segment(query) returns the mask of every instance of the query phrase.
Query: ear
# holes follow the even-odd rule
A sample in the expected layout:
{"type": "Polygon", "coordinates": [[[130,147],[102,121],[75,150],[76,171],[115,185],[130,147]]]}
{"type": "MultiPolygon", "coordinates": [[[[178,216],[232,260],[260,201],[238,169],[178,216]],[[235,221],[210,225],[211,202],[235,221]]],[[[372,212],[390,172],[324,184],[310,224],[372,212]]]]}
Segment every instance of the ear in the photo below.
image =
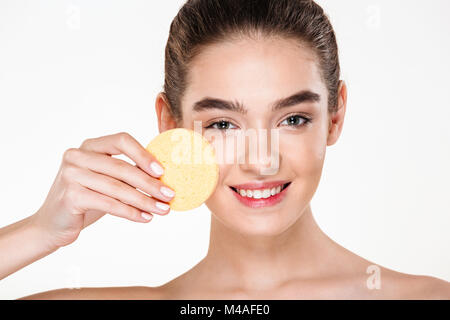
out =
{"type": "Polygon", "coordinates": [[[167,98],[166,94],[164,92],[160,92],[157,96],[155,105],[155,109],[157,114],[158,120],[158,124],[159,132],[161,133],[165,131],[170,129],[177,128],[177,123],[172,115],[170,109],[170,105],[167,98]]]}
{"type": "Polygon", "coordinates": [[[333,113],[329,114],[329,126],[328,131],[327,146],[330,146],[336,143],[341,133],[343,127],[345,114],[346,110],[347,100],[347,88],[345,82],[341,80],[339,83],[337,109],[333,113]]]}

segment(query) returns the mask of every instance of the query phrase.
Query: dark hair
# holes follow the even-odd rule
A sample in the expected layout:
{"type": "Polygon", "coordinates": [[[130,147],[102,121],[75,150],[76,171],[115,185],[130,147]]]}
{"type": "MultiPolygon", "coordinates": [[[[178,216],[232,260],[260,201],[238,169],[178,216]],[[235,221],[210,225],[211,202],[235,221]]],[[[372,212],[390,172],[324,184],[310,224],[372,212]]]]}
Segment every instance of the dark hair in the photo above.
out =
{"type": "Polygon", "coordinates": [[[180,9],[170,26],[170,31],[165,50],[165,71],[164,92],[170,105],[172,116],[178,121],[182,121],[181,100],[188,84],[187,78],[190,62],[200,53],[202,48],[212,44],[245,36],[250,38],[259,34],[268,36],[283,37],[297,40],[301,44],[305,44],[312,48],[317,56],[322,77],[328,90],[328,108],[330,112],[334,111],[337,105],[337,95],[339,84],[340,71],[337,42],[333,28],[327,16],[319,5],[311,0],[188,0],[180,9]]]}

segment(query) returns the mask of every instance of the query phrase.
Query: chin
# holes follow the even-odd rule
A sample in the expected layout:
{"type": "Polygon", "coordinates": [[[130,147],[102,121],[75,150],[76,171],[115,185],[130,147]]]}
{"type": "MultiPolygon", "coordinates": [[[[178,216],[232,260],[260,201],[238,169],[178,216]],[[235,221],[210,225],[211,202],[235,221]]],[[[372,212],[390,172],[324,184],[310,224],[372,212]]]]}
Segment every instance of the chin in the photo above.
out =
{"type": "Polygon", "coordinates": [[[268,237],[277,236],[283,233],[292,226],[299,217],[299,212],[291,213],[282,211],[275,214],[268,214],[264,217],[260,216],[259,217],[240,214],[232,214],[225,216],[217,215],[213,213],[215,219],[216,219],[228,229],[245,236],[255,236],[268,237]]]}
{"type": "Polygon", "coordinates": [[[277,236],[281,234],[287,230],[290,225],[287,223],[282,223],[280,222],[276,224],[270,223],[265,224],[261,223],[257,223],[250,225],[240,225],[234,226],[237,232],[241,233],[242,235],[256,237],[254,236],[266,237],[270,237],[277,236]]]}
{"type": "Polygon", "coordinates": [[[281,202],[273,206],[257,208],[257,209],[244,206],[238,201],[232,193],[236,192],[227,187],[219,188],[205,203],[210,210],[213,218],[228,229],[245,236],[257,236],[268,237],[280,235],[287,230],[300,218],[302,211],[297,208],[306,207],[307,201],[302,201],[301,197],[287,197],[281,202]]]}

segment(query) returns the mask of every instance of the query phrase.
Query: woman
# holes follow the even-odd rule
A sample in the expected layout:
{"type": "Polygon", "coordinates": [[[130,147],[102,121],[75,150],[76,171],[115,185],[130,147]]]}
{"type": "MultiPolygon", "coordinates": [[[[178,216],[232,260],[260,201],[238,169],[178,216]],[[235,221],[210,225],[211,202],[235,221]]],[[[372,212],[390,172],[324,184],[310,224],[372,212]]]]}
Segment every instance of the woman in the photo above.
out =
{"type": "MultiPolygon", "coordinates": [[[[320,179],[327,147],[335,144],[343,128],[347,97],[346,84],[341,81],[337,45],[333,29],[322,9],[314,1],[298,0],[261,0],[257,2],[241,0],[190,0],[182,7],[172,23],[166,50],[166,74],[164,91],[157,96],[156,107],[160,132],[179,127],[194,129],[194,122],[201,121],[205,136],[215,136],[214,146],[235,134],[254,129],[264,129],[278,134],[277,171],[270,175],[262,173],[271,165],[264,160],[249,162],[247,150],[236,153],[234,163],[220,163],[220,176],[216,189],[206,203],[212,214],[209,250],[205,258],[188,271],[162,286],[150,287],[85,288],[77,290],[59,289],[31,295],[22,299],[424,299],[450,299],[450,283],[433,277],[405,274],[379,266],[347,250],[328,237],[315,223],[310,204],[320,179]]],[[[44,203],[34,215],[0,230],[0,248],[5,261],[0,268],[2,278],[76,240],[81,230],[107,213],[142,223],[148,223],[154,214],[168,214],[167,204],[173,196],[158,178],[163,173],[154,157],[127,133],[122,133],[83,141],[81,147],[66,150],[58,175],[44,203]],[[123,153],[135,162],[135,166],[109,156],[123,153]],[[147,197],[136,188],[150,194],[153,198],[147,197]]]]}

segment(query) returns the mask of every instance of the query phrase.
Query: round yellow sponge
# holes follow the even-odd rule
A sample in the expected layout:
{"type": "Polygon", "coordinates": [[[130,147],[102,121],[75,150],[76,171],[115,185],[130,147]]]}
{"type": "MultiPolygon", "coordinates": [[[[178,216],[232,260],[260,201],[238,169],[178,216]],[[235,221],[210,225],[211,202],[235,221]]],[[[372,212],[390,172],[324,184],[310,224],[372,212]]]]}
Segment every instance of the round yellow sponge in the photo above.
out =
{"type": "Polygon", "coordinates": [[[183,128],[176,128],[164,132],[155,137],[146,148],[164,167],[164,173],[159,179],[176,192],[175,196],[169,203],[171,209],[177,211],[186,211],[198,207],[210,197],[216,187],[219,176],[219,167],[216,160],[214,149],[207,139],[200,134],[192,130],[183,128]]]}

